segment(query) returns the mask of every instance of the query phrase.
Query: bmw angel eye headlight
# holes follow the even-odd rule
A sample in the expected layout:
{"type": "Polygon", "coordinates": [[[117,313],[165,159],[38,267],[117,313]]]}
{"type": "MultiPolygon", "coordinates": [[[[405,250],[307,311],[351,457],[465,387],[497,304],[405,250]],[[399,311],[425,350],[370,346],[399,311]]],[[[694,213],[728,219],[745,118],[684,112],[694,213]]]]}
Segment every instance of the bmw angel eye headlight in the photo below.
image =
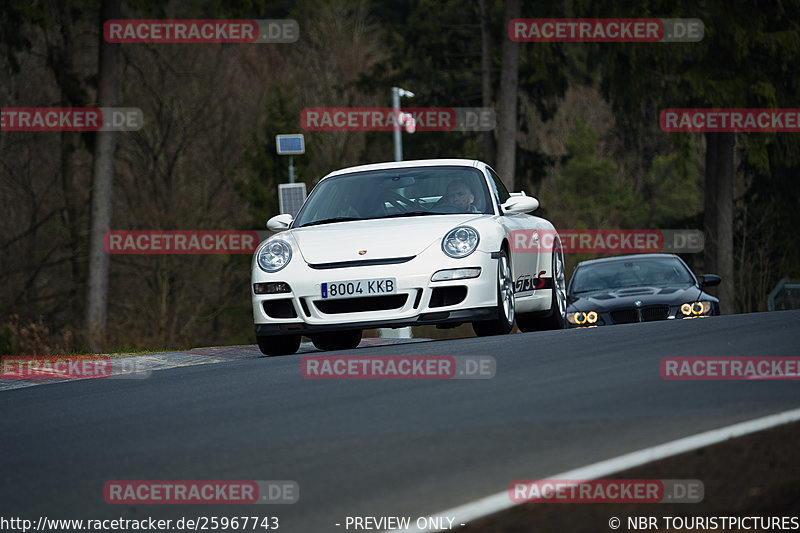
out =
{"type": "Polygon", "coordinates": [[[267,243],[260,248],[257,253],[257,263],[262,270],[272,273],[280,270],[286,266],[290,261],[292,256],[291,248],[288,243],[278,238],[267,243]]]}
{"type": "Polygon", "coordinates": [[[592,310],[587,312],[580,311],[572,313],[568,313],[567,317],[569,322],[575,325],[592,325],[598,323],[599,316],[597,312],[592,310]]]}
{"type": "Polygon", "coordinates": [[[448,232],[442,241],[442,249],[447,256],[454,258],[462,258],[468,256],[477,248],[479,241],[479,234],[474,228],[467,226],[459,226],[448,232]]]}
{"type": "Polygon", "coordinates": [[[682,304],[680,308],[682,314],[686,317],[692,317],[706,315],[711,311],[711,303],[706,301],[696,301],[682,304]]]}

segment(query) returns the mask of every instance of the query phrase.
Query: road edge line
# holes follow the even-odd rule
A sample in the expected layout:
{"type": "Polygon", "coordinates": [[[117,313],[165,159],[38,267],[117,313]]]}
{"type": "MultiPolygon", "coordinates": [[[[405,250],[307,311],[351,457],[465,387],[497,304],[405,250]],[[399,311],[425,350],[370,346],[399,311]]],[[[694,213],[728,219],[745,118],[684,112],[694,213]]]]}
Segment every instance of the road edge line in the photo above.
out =
{"type": "MultiPolygon", "coordinates": [[[[601,461],[562,473],[552,475],[545,479],[594,479],[707,446],[800,420],[800,408],[799,408],[711,430],[601,461]]],[[[512,501],[508,495],[508,490],[503,491],[429,516],[455,516],[454,524],[466,524],[471,521],[523,504],[512,501]]],[[[423,533],[432,533],[443,531],[442,529],[421,529],[415,526],[404,529],[388,530],[382,533],[391,533],[401,531],[423,533]]]]}

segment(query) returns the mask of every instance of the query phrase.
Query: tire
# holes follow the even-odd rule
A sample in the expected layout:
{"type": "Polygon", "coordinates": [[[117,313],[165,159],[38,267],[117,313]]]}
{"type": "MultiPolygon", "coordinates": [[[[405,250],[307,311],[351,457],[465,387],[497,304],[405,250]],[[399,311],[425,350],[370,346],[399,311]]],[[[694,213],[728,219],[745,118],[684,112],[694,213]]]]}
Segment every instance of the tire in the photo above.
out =
{"type": "Polygon", "coordinates": [[[257,341],[259,348],[264,355],[269,356],[277,356],[294,354],[299,348],[301,340],[301,335],[276,335],[274,336],[258,336],[257,341]]]}
{"type": "Polygon", "coordinates": [[[507,334],[512,330],[515,318],[514,282],[510,264],[507,253],[504,250],[498,260],[497,289],[497,306],[498,316],[495,320],[473,322],[472,325],[474,331],[477,336],[486,336],[507,334]]]}
{"type": "Polygon", "coordinates": [[[543,313],[539,312],[519,314],[517,318],[517,325],[522,332],[562,329],[566,328],[566,287],[563,254],[561,246],[559,241],[552,255],[553,286],[550,309],[543,313]]]}
{"type": "Polygon", "coordinates": [[[311,337],[314,346],[321,350],[325,351],[353,349],[359,345],[362,338],[362,330],[353,330],[320,334],[311,337]]]}

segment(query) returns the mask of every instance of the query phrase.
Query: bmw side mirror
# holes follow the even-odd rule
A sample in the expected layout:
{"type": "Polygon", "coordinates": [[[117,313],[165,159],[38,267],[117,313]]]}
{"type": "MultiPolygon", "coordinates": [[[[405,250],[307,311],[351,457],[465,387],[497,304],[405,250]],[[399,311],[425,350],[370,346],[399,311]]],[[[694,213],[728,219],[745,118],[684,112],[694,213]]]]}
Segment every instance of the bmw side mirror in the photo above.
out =
{"type": "Polygon", "coordinates": [[[290,214],[281,214],[273,217],[268,220],[267,225],[268,229],[274,232],[280,232],[286,230],[293,221],[293,216],[290,214]]]}
{"type": "Polygon", "coordinates": [[[721,278],[719,275],[711,274],[706,274],[699,276],[700,280],[700,286],[701,288],[717,286],[721,283],[721,278]]]}

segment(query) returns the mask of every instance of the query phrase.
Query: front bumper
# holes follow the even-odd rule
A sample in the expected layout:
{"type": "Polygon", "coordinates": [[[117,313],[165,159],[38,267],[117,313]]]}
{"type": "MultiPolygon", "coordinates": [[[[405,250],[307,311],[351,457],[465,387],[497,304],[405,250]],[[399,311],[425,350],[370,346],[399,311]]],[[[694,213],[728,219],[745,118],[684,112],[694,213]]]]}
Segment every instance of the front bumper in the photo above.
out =
{"type": "Polygon", "coordinates": [[[450,324],[459,324],[467,322],[496,319],[498,315],[497,307],[491,308],[433,312],[421,314],[411,319],[401,319],[318,325],[308,324],[301,322],[255,324],[255,336],[265,336],[295,334],[303,335],[356,329],[395,328],[410,326],[450,324]]]}
{"type": "Polygon", "coordinates": [[[497,318],[497,260],[492,253],[478,250],[463,259],[442,258],[442,253],[434,260],[426,259],[426,253],[399,264],[385,264],[347,265],[341,268],[312,268],[299,257],[282,270],[274,274],[265,273],[255,264],[252,273],[251,295],[256,336],[317,333],[351,329],[394,328],[417,325],[440,324],[455,324],[497,318]],[[390,296],[369,296],[357,298],[321,299],[321,284],[356,280],[394,278],[396,282],[396,293],[390,296]],[[480,274],[476,278],[432,282],[431,277],[436,271],[480,267],[480,274]],[[277,294],[254,294],[253,283],[285,282],[291,291],[277,294]]]}
{"type": "Polygon", "coordinates": [[[640,307],[624,307],[608,310],[595,310],[598,316],[597,322],[593,323],[585,322],[581,324],[574,323],[569,319],[576,313],[586,313],[590,310],[585,311],[572,308],[568,308],[568,328],[582,328],[621,324],[648,322],[667,320],[685,320],[697,318],[703,318],[719,314],[719,308],[717,303],[711,301],[712,305],[711,311],[706,314],[687,316],[683,315],[680,310],[680,305],[644,305],[640,307]]]}

